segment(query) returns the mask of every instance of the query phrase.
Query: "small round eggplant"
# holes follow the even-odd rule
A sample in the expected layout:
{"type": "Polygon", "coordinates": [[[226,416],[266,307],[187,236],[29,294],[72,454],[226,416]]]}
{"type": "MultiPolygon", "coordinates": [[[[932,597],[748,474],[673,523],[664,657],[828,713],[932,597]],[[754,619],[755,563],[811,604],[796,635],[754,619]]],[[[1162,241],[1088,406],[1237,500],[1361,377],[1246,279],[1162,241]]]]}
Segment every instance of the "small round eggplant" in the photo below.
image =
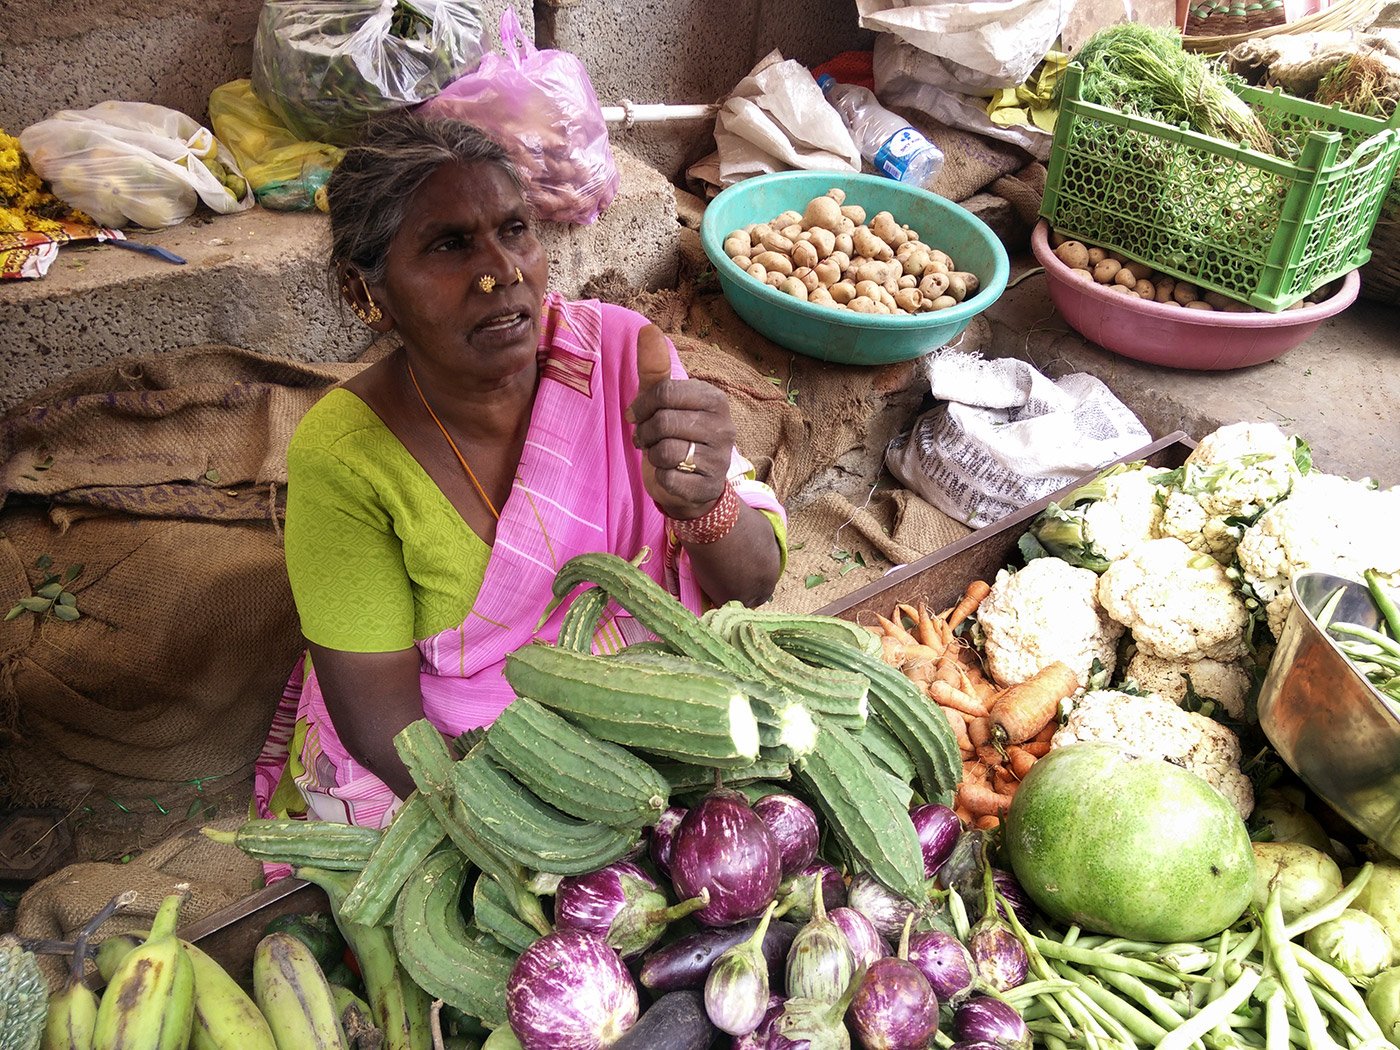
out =
{"type": "Polygon", "coordinates": [[[777,793],[765,796],[753,803],[753,810],[770,830],[778,844],[782,867],[782,878],[787,879],[798,873],[815,859],[819,844],[820,830],[814,813],[804,802],[789,794],[777,793]]]}
{"type": "Polygon", "coordinates": [[[870,921],[863,913],[849,907],[839,907],[831,911],[827,917],[844,933],[852,954],[856,968],[867,967],[876,960],[890,954],[889,947],[870,921]]]}
{"type": "Polygon", "coordinates": [[[969,997],[953,1011],[952,1031],[955,1038],[962,1041],[983,1041],[1005,1050],[1032,1050],[1032,1037],[1019,1012],[1006,1002],[987,996],[969,997]]]}
{"type": "Polygon", "coordinates": [[[847,906],[859,911],[869,919],[878,933],[888,941],[897,941],[907,919],[914,909],[914,903],[895,893],[866,873],[858,873],[852,880],[848,889],[847,906]]]}
{"type": "Polygon", "coordinates": [[[675,832],[689,810],[679,806],[671,806],[666,809],[653,827],[648,831],[649,855],[660,873],[667,878],[671,877],[670,863],[673,850],[675,832]]]}
{"type": "Polygon", "coordinates": [[[838,869],[824,861],[813,861],[781,884],[778,893],[778,914],[799,922],[807,922],[811,917],[815,890],[819,881],[821,886],[823,902],[828,914],[845,903],[846,885],[843,877],[838,869]]]}
{"type": "Polygon", "coordinates": [[[555,892],[554,918],[556,929],[579,929],[601,936],[626,959],[640,954],[657,941],[670,923],[705,906],[708,901],[704,894],[670,907],[658,884],[638,866],[628,861],[618,861],[590,873],[562,878],[555,892]]]}
{"type": "Polygon", "coordinates": [[[776,840],[742,794],[722,788],[706,796],[697,806],[689,811],[677,829],[671,859],[672,880],[679,898],[688,899],[708,892],[709,903],[694,914],[697,921],[707,925],[726,926],[761,914],[774,899],[781,877],[781,858],[776,840]]]}
{"type": "Polygon", "coordinates": [[[961,820],[951,808],[938,804],[925,804],[910,811],[910,817],[917,832],[924,861],[924,873],[926,878],[933,878],[951,854],[963,830],[961,820]]]}
{"type": "Polygon", "coordinates": [[[925,1050],[938,1028],[938,1001],[926,978],[913,963],[898,957],[887,957],[872,964],[859,984],[848,1011],[847,1020],[859,1043],[867,1050],[925,1050]]]}
{"type": "Polygon", "coordinates": [[[974,979],[974,963],[966,947],[953,935],[941,930],[911,933],[908,950],[908,959],[923,973],[941,1003],[956,1001],[970,990],[974,979]]]}
{"type": "Polygon", "coordinates": [[[612,1044],[636,1022],[640,1012],[638,991],[617,952],[596,935],[582,931],[570,930],[551,933],[534,942],[517,958],[506,984],[506,1011],[509,1024],[524,1050],[592,1050],[612,1044]]]}
{"type": "Polygon", "coordinates": [[[763,1020],[769,1006],[770,992],[767,963],[762,950],[762,944],[777,902],[769,905],[757,928],[749,938],[724,951],[709,970],[704,987],[705,1012],[714,1026],[732,1036],[744,1036],[754,1031],[763,1020]]]}
{"type": "Polygon", "coordinates": [[[794,999],[815,999],[830,1003],[839,1000],[849,992],[855,970],[853,956],[845,935],[838,926],[827,917],[819,887],[814,893],[813,915],[810,921],[800,929],[789,951],[786,970],[786,991],[794,999]]]}

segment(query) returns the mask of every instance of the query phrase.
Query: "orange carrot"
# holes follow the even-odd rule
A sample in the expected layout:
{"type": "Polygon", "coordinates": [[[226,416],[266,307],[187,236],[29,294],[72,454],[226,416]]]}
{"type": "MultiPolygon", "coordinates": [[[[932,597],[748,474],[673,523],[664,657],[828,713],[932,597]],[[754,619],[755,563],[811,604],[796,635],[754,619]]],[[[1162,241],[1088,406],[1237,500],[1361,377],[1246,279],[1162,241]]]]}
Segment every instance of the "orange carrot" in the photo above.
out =
{"type": "Polygon", "coordinates": [[[1020,783],[1019,779],[1007,767],[998,767],[994,772],[992,780],[993,786],[998,793],[1009,796],[1014,796],[1020,783]]]}
{"type": "Polygon", "coordinates": [[[939,705],[973,717],[984,717],[990,714],[985,704],[976,697],[942,681],[935,681],[929,684],[929,696],[939,705]]]}
{"type": "Polygon", "coordinates": [[[1080,684],[1075,672],[1065,664],[1057,661],[1039,671],[1024,682],[1009,687],[1001,693],[991,711],[997,739],[1004,743],[1021,743],[1031,738],[1054,718],[1060,701],[1074,693],[1080,684]]]}
{"type": "Polygon", "coordinates": [[[1024,747],[1013,745],[1008,748],[1009,767],[1012,773],[1018,780],[1023,779],[1029,772],[1037,757],[1024,747]]]}
{"type": "Polygon", "coordinates": [[[1024,751],[1036,758],[1041,758],[1050,752],[1052,744],[1048,741],[1034,740],[1027,742],[1021,746],[1024,751]]]}
{"type": "Polygon", "coordinates": [[[975,818],[990,814],[1000,816],[1004,815],[1010,807],[1012,800],[1010,796],[999,793],[986,783],[965,777],[957,790],[956,798],[975,818]]]}
{"type": "Polygon", "coordinates": [[[974,748],[969,738],[965,719],[963,715],[955,710],[941,706],[937,709],[943,713],[953,731],[955,738],[960,750],[972,752],[974,748]]]}
{"type": "Polygon", "coordinates": [[[1049,744],[1059,727],[1058,720],[1052,717],[1031,739],[1032,742],[1049,744]]]}
{"type": "Polygon", "coordinates": [[[915,645],[920,643],[903,625],[876,613],[876,618],[880,625],[884,629],[886,636],[894,639],[906,645],[915,645]]]}
{"type": "Polygon", "coordinates": [[[954,629],[977,610],[981,603],[990,592],[990,587],[984,580],[973,580],[968,585],[962,598],[946,617],[946,622],[950,629],[954,629]]]}
{"type": "Polygon", "coordinates": [[[993,744],[985,744],[975,747],[978,760],[984,764],[990,772],[1001,767],[1004,761],[1003,756],[993,744]]]}
{"type": "Polygon", "coordinates": [[[976,748],[991,742],[992,726],[989,717],[973,717],[966,720],[967,731],[969,739],[976,748]]]}
{"type": "Polygon", "coordinates": [[[975,823],[975,827],[982,830],[991,830],[999,827],[1001,820],[996,814],[986,814],[976,819],[975,823]]]}
{"type": "Polygon", "coordinates": [[[965,807],[959,805],[954,807],[954,813],[958,816],[965,826],[972,826],[975,818],[972,815],[965,807]]]}

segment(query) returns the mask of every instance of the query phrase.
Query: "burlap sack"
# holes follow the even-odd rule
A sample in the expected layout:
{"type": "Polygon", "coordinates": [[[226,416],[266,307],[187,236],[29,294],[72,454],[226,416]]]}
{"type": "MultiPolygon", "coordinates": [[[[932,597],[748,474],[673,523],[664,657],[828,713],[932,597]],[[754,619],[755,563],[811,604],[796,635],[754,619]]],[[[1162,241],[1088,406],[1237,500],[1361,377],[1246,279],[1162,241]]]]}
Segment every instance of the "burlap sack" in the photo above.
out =
{"type": "Polygon", "coordinates": [[[148,848],[188,822],[247,808],[251,768],[288,672],[302,644],[285,571],[279,524],[287,441],[304,412],[329,388],[361,366],[300,363],[224,346],[206,346],[106,365],[73,375],[4,414],[0,431],[0,609],[21,608],[0,626],[0,792],[14,804],[57,806],[66,816],[78,860],[106,860],[148,848]],[[50,576],[74,598],[73,610],[47,609],[42,601],[50,576]]]}
{"type": "MultiPolygon", "coordinates": [[[[185,834],[171,837],[126,863],[81,863],[68,866],[32,886],[21,899],[14,932],[19,936],[69,941],[110,898],[130,889],[138,892],[136,901],[103,924],[93,939],[94,945],[118,933],[147,930],[161,901],[181,884],[187,884],[189,895],[180,910],[180,926],[186,926],[249,895],[261,882],[261,865],[231,846],[215,843],[193,829],[185,834]]],[[[40,956],[40,965],[52,986],[66,973],[66,959],[55,956],[40,956]]],[[[244,818],[240,815],[213,822],[212,826],[233,831],[244,818]]]]}
{"type": "Polygon", "coordinates": [[[78,858],[105,859],[153,845],[187,819],[202,819],[210,806],[247,806],[251,770],[283,685],[303,642],[285,571],[280,535],[270,523],[224,523],[109,515],[83,518],[65,529],[55,526],[44,511],[15,503],[0,513],[0,593],[7,603],[35,593],[45,576],[82,566],[67,590],[76,597],[77,620],[26,611],[0,626],[0,793],[18,805],[57,805],[67,814],[78,858]],[[51,558],[51,569],[39,568],[40,556],[51,558]]]}

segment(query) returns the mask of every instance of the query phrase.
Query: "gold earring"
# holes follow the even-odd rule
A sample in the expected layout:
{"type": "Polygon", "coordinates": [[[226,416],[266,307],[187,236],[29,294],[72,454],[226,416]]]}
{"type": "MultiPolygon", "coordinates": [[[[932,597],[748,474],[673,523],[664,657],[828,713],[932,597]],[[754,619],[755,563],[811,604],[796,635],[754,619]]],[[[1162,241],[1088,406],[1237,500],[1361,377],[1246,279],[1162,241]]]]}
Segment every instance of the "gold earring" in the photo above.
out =
{"type": "MultiPolygon", "coordinates": [[[[371,325],[383,319],[383,311],[373,299],[363,275],[357,274],[364,300],[368,305],[363,307],[358,301],[352,301],[351,305],[352,311],[361,322],[367,325],[371,325]]],[[[342,289],[347,299],[351,299],[350,288],[348,282],[342,289]]]]}
{"type": "Polygon", "coordinates": [[[497,282],[495,278],[488,274],[483,274],[478,280],[478,286],[483,293],[491,294],[497,282]]]}

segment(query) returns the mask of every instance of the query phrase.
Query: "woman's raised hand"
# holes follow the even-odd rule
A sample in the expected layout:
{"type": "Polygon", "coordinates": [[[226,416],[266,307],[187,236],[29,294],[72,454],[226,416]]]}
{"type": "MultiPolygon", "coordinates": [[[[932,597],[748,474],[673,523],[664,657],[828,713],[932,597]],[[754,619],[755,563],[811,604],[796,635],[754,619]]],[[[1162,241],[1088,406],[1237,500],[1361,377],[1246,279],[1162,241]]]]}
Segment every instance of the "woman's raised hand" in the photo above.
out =
{"type": "Polygon", "coordinates": [[[724,492],[735,436],[726,396],[714,386],[699,380],[676,380],[671,378],[671,353],[665,337],[656,325],[648,325],[639,332],[637,354],[639,393],[627,411],[627,419],[634,424],[633,442],[644,454],[644,485],[655,504],[669,517],[680,520],[696,518],[706,514],[724,492]]]}

